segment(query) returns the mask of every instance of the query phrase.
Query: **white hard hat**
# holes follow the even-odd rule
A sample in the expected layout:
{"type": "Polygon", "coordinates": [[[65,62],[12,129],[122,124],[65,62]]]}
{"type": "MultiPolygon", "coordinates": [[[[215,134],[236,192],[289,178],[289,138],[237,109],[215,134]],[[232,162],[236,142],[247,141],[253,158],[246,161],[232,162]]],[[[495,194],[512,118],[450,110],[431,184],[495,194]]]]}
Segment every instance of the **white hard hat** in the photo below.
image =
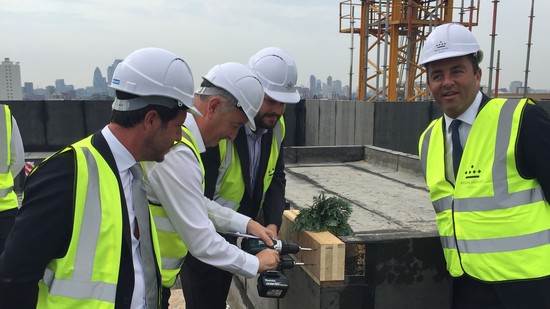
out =
{"type": "Polygon", "coordinates": [[[436,27],[428,36],[421,52],[419,64],[424,65],[431,62],[443,59],[457,57],[476,53],[478,63],[481,62],[483,54],[474,36],[467,28],[460,24],[456,23],[447,23],[436,27]]]}
{"type": "MultiPolygon", "coordinates": [[[[253,72],[249,68],[242,64],[233,62],[226,63],[214,66],[203,78],[215,86],[229,92],[237,101],[237,106],[243,110],[249,120],[248,125],[252,130],[256,130],[254,119],[260,108],[263,101],[264,93],[261,83],[253,72]]],[[[209,94],[207,86],[197,90],[196,93],[201,94],[209,94]]]]}
{"type": "Polygon", "coordinates": [[[259,51],[249,59],[248,65],[256,74],[261,82],[265,92],[268,96],[277,101],[283,103],[298,103],[301,98],[296,87],[297,79],[297,68],[293,59],[288,53],[281,49],[276,47],[268,47],[259,51]]]}
{"type": "Polygon", "coordinates": [[[185,61],[170,51],[158,48],[144,48],[135,51],[128,55],[122,62],[118,64],[114,72],[110,87],[117,90],[136,95],[143,98],[124,100],[116,99],[113,105],[113,109],[121,111],[127,111],[139,109],[151,104],[162,105],[171,108],[187,108],[191,111],[200,115],[193,107],[193,95],[194,85],[192,73],[189,67],[185,61]],[[156,100],[150,100],[147,98],[153,98],[156,100]]]}

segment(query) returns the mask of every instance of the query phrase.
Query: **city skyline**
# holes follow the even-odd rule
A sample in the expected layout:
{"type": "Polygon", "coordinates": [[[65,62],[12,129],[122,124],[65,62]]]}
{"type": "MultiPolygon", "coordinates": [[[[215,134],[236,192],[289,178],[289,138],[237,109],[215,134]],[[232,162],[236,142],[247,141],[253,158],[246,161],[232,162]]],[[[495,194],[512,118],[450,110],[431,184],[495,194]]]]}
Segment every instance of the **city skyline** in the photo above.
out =
{"type": "MultiPolygon", "coordinates": [[[[57,84],[60,80],[64,81],[66,86],[72,86],[76,89],[85,89],[91,87],[96,87],[98,82],[97,78],[101,76],[108,85],[114,71],[116,64],[120,63],[123,59],[115,59],[111,65],[108,65],[106,70],[102,70],[99,66],[96,66],[93,71],[90,75],[90,83],[79,87],[74,86],[71,82],[66,80],[63,78],[57,78],[51,83],[47,84],[43,86],[38,84],[31,80],[26,80],[22,81],[23,85],[22,86],[23,88],[25,83],[32,83],[35,89],[44,89],[51,86],[55,86],[57,90],[57,84]],[[107,72],[106,76],[103,72],[107,72]]],[[[323,81],[323,77],[316,78],[324,82],[322,84],[329,84],[328,79],[333,79],[331,74],[324,77],[325,81],[323,81]]],[[[309,74],[308,83],[303,84],[299,84],[296,86],[310,88],[309,78],[312,76],[317,76],[314,74],[309,74]]],[[[342,84],[342,81],[338,79],[334,79],[334,81],[338,81],[342,86],[349,86],[346,84],[342,84]]],[[[19,64],[20,67],[25,67],[21,64],[19,64]]],[[[356,91],[356,85],[353,90],[356,91]]],[[[196,84],[200,84],[199,80],[196,84]]],[[[23,68],[20,69],[23,71],[23,68]]]]}
{"type": "MultiPolygon", "coordinates": [[[[168,49],[183,57],[191,67],[196,83],[215,64],[230,61],[246,63],[250,55],[267,46],[278,46],[286,50],[295,58],[298,68],[298,85],[307,85],[310,74],[325,77],[330,75],[348,85],[351,58],[350,51],[351,35],[339,33],[339,2],[328,0],[305,1],[271,0],[252,2],[243,0],[225,1],[220,0],[208,1],[189,0],[184,2],[136,0],[130,1],[82,0],[78,1],[58,0],[25,1],[3,0],[0,9],[0,24],[5,30],[5,43],[0,48],[0,57],[7,57],[22,64],[22,81],[32,81],[38,87],[44,87],[61,78],[78,88],[92,84],[92,71],[98,66],[106,77],[105,68],[115,59],[123,58],[135,49],[148,46],[155,46],[168,49]]],[[[507,87],[513,80],[524,81],[526,47],[531,1],[500,1],[495,51],[501,50],[500,86],[507,87]]],[[[539,1],[535,5],[533,41],[530,66],[529,86],[536,89],[550,88],[546,81],[544,68],[550,67],[550,59],[545,55],[550,48],[542,33],[550,25],[550,1],[539,1]]],[[[486,55],[481,65],[483,71],[482,84],[487,85],[491,37],[492,1],[480,1],[479,25],[472,30],[486,55]]],[[[356,34],[353,55],[353,89],[357,89],[359,40],[356,34]]]]}
{"type": "MultiPolygon", "coordinates": [[[[95,68],[91,78],[92,82],[88,85],[84,85],[83,87],[75,87],[70,82],[64,86],[71,86],[76,89],[84,89],[92,87],[96,88],[101,87],[107,87],[114,71],[116,64],[120,63],[123,59],[114,59],[113,63],[106,68],[106,75],[103,74],[103,70],[99,67],[95,68]],[[105,85],[100,86],[96,83],[102,83],[105,82],[105,85]],[[100,81],[96,80],[97,77],[104,78],[100,81]]],[[[315,77],[316,82],[321,82],[321,85],[332,87],[332,81],[339,85],[339,89],[343,87],[348,87],[348,85],[342,82],[342,80],[333,78],[330,74],[325,77],[319,77],[314,74],[310,74],[306,84],[298,85],[299,87],[308,88],[313,91],[316,87],[312,87],[312,82],[311,77],[315,77]]],[[[521,88],[523,84],[522,80],[518,79],[510,81],[507,85],[500,84],[499,89],[505,89],[510,92],[514,92],[513,88],[521,88]]],[[[57,91],[59,88],[57,85],[58,81],[67,82],[62,78],[57,78],[54,83],[41,87],[38,86],[34,89],[43,89],[54,85],[57,91]]],[[[535,91],[546,90],[549,90],[545,88],[530,88],[535,91]]],[[[23,83],[32,83],[34,86],[34,81],[23,81],[23,83]]],[[[357,87],[352,88],[353,92],[357,91],[357,87]]],[[[487,86],[482,84],[481,86],[487,86]]],[[[24,85],[22,85],[23,89],[24,85]]]]}
{"type": "MultiPolygon", "coordinates": [[[[116,67],[122,60],[116,58],[108,68],[106,78],[99,67],[96,67],[93,72],[92,85],[86,85],[81,88],[76,88],[71,84],[66,84],[64,79],[60,78],[55,80],[55,85],[48,85],[43,88],[37,86],[35,89],[33,81],[20,82],[21,68],[19,62],[14,63],[8,58],[6,58],[0,67],[0,100],[57,100],[61,99],[65,100],[98,99],[110,99],[114,96],[114,92],[109,86],[108,80],[111,80],[116,67]],[[21,87],[13,85],[23,83],[21,87]],[[13,97],[15,93],[18,97],[13,97]]],[[[341,80],[333,80],[331,75],[327,76],[326,83],[317,78],[313,75],[310,75],[310,85],[297,86],[303,99],[312,98],[347,99],[349,95],[349,86],[342,86],[341,80]],[[312,77],[315,81],[313,87],[311,81],[312,77]]],[[[355,98],[356,92],[352,94],[355,98]]]]}
{"type": "MultiPolygon", "coordinates": [[[[67,100],[96,99],[111,99],[114,94],[113,90],[109,88],[107,81],[111,79],[117,64],[121,62],[121,59],[115,59],[112,64],[108,66],[106,70],[107,75],[106,77],[98,66],[94,70],[92,80],[92,85],[86,85],[81,88],[76,88],[71,84],[66,84],[64,79],[56,79],[54,85],[49,85],[43,88],[35,88],[33,81],[24,81],[21,91],[23,100],[47,100],[52,99],[56,100],[61,99],[67,100]]],[[[342,80],[334,79],[329,75],[324,79],[311,73],[308,84],[298,86],[299,91],[303,99],[319,98],[332,99],[349,99],[349,89],[348,85],[342,84],[342,80]]],[[[522,81],[513,81],[508,85],[499,85],[499,92],[503,93],[505,92],[518,93],[523,92],[522,81]]],[[[10,89],[11,93],[4,94],[0,91],[0,99],[15,100],[19,100],[13,97],[14,89],[10,89]]],[[[16,69],[11,71],[17,73],[20,68],[18,63],[11,62],[9,58],[5,58],[4,63],[15,65],[16,69]]],[[[548,89],[536,89],[530,88],[528,91],[532,93],[539,92],[547,93],[548,89]]],[[[352,99],[357,97],[356,88],[352,90],[352,99]]],[[[487,91],[486,86],[482,85],[482,90],[487,91]]],[[[0,78],[0,86],[2,85],[2,78],[0,78]]]]}

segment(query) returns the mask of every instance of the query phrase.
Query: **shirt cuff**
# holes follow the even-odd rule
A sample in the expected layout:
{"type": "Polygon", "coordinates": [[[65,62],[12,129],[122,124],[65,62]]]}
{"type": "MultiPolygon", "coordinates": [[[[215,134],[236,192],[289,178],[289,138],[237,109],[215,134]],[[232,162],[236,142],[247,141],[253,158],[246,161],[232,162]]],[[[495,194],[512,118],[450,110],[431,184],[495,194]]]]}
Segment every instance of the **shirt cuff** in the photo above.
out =
{"type": "Polygon", "coordinates": [[[257,257],[253,255],[249,254],[246,254],[246,260],[243,266],[242,272],[243,271],[242,275],[247,278],[251,278],[255,277],[258,272],[259,268],[259,261],[257,257]]]}

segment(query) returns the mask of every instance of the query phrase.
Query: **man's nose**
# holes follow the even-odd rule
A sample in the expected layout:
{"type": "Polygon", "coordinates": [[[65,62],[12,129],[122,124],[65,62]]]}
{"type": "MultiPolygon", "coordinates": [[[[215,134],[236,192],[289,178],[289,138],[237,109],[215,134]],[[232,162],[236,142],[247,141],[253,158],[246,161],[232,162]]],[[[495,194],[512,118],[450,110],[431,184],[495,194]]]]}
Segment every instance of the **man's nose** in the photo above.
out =
{"type": "Polygon", "coordinates": [[[455,82],[454,78],[449,74],[444,74],[443,77],[443,86],[449,86],[454,84],[455,82]]]}

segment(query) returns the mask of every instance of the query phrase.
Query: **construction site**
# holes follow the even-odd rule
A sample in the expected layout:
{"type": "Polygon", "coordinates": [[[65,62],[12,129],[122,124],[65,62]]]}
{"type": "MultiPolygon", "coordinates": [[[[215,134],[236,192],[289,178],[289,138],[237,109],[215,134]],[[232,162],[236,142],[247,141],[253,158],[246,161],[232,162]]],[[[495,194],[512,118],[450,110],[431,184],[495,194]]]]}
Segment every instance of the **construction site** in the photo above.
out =
{"type": "MultiPolygon", "coordinates": [[[[351,75],[357,75],[358,99],[370,102],[375,101],[395,102],[400,101],[422,101],[430,99],[425,78],[425,68],[419,64],[419,56],[426,38],[435,26],[446,23],[459,23],[471,30],[480,24],[491,25],[491,50],[484,51],[484,61],[488,66],[488,85],[484,92],[494,97],[511,95],[506,93],[499,94],[500,51],[494,48],[497,32],[498,0],[482,2],[483,10],[492,11],[491,20],[479,21],[481,0],[441,1],[421,1],[417,0],[389,1],[349,1],[340,1],[340,33],[349,34],[351,39],[350,48],[351,53],[358,49],[360,63],[356,64],[350,59],[350,85],[353,81],[351,75]]],[[[532,43],[534,1],[530,1],[531,9],[529,18],[524,86],[520,95],[527,95],[530,51],[532,43]]],[[[548,99],[548,95],[536,96],[536,99],[548,99]]]]}
{"type": "MultiPolygon", "coordinates": [[[[404,0],[396,1],[346,0],[339,3],[340,33],[350,36],[350,60],[355,49],[359,54],[359,63],[350,64],[350,84],[354,76],[358,91],[358,100],[303,100],[296,105],[289,105],[284,114],[288,130],[284,141],[287,209],[279,238],[314,250],[289,255],[294,261],[305,263],[281,271],[289,282],[284,297],[259,297],[258,278],[248,279],[234,276],[227,308],[304,309],[356,308],[448,308],[450,282],[435,221],[435,215],[418,157],[418,139],[430,122],[444,114],[432,100],[427,87],[425,69],[419,62],[419,56],[428,33],[437,25],[454,22],[472,28],[481,23],[496,23],[496,20],[479,20],[480,0],[404,0]],[[313,198],[322,193],[349,201],[353,210],[349,222],[354,235],[337,237],[329,233],[298,232],[293,229],[294,219],[299,211],[312,206],[313,198]]],[[[111,101],[38,101],[8,102],[25,142],[26,161],[35,165],[60,148],[99,130],[109,121],[111,101]]],[[[499,94],[499,55],[492,50],[484,52],[489,68],[489,86],[484,92],[493,96],[522,97],[525,93],[499,94]]],[[[184,308],[180,287],[176,285],[173,289],[174,297],[171,308],[184,308]]],[[[550,112],[549,97],[542,94],[537,98],[545,111],[550,112]]],[[[499,0],[483,3],[485,10],[497,10],[499,0]]],[[[22,191],[25,176],[23,172],[16,182],[16,189],[22,191]]],[[[524,86],[528,85],[526,73],[524,86]]]]}

